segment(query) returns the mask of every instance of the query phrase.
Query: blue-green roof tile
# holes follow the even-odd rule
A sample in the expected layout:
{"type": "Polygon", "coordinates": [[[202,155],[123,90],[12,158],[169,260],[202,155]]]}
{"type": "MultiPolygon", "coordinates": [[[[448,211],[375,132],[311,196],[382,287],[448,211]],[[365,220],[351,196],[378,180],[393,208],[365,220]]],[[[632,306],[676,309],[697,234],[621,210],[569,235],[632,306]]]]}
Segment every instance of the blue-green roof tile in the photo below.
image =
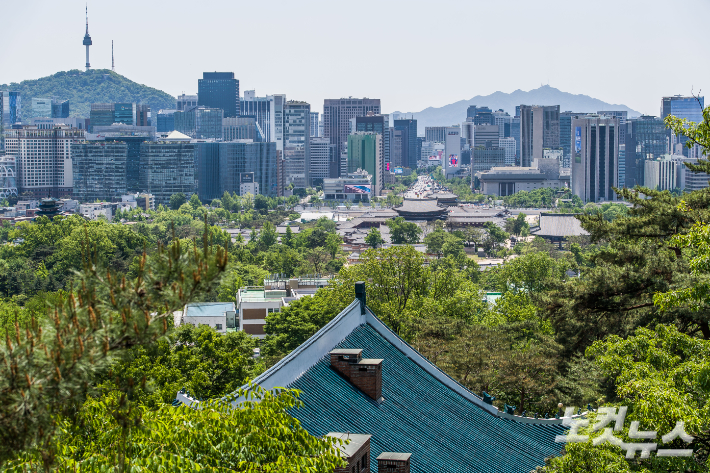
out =
{"type": "Polygon", "coordinates": [[[329,357],[325,356],[287,387],[301,390],[302,407],[291,412],[312,435],[322,436],[332,431],[371,434],[371,466],[376,472],[377,456],[384,452],[411,453],[411,472],[434,472],[527,473],[544,463],[545,458],[559,453],[562,445],[554,442],[555,436],[564,432],[564,427],[558,424],[528,424],[494,416],[442,383],[384,338],[370,324],[363,324],[351,332],[335,348],[363,348],[363,357],[384,359],[382,366],[382,394],[385,402],[377,403],[331,369],[329,357]]]}

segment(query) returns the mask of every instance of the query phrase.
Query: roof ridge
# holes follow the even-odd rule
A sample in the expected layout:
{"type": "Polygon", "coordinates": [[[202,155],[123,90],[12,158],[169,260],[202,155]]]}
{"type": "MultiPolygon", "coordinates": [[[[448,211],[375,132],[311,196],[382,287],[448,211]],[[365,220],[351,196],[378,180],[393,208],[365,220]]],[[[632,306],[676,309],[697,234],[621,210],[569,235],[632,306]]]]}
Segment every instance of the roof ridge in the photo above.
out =
{"type": "MultiPolygon", "coordinates": [[[[508,414],[483,401],[481,397],[468,389],[417,351],[383,322],[367,306],[364,314],[362,314],[359,300],[355,299],[351,304],[302,344],[253,380],[251,384],[258,385],[267,390],[275,388],[285,388],[298,380],[301,376],[329,354],[339,344],[359,327],[369,325],[377,334],[448,389],[495,417],[510,419],[522,423],[545,424],[561,424],[563,419],[536,419],[508,414]]],[[[235,399],[231,402],[235,407],[245,401],[244,397],[233,399],[235,392],[220,399],[222,400],[235,399]]],[[[194,400],[178,392],[177,399],[189,406],[194,400]]],[[[245,384],[241,389],[248,390],[250,384],[245,384]]]]}

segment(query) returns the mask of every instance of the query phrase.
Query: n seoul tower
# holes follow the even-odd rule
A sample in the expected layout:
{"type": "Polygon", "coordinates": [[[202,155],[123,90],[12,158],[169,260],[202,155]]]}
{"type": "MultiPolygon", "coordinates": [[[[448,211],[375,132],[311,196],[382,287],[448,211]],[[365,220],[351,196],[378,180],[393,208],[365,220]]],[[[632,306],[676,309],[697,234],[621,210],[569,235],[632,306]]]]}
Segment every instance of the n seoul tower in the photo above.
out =
{"type": "Polygon", "coordinates": [[[87,46],[86,47],[86,70],[88,71],[90,68],[89,52],[89,48],[92,44],[92,41],[88,31],[88,4],[86,7],[86,32],[85,36],[83,40],[83,45],[87,46]]]}

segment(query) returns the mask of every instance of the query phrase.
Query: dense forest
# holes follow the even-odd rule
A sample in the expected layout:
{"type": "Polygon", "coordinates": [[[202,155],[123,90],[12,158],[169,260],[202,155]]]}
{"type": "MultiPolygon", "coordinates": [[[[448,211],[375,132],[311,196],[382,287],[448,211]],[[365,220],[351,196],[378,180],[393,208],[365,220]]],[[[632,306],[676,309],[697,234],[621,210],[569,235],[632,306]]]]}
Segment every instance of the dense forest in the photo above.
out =
{"type": "MultiPolygon", "coordinates": [[[[298,392],[254,390],[261,401],[232,410],[215,400],[199,411],[170,405],[180,388],[205,401],[231,394],[311,336],[354,299],[354,282],[366,280],[368,306],[395,332],[473,393],[493,395],[496,407],[531,417],[554,417],[560,408],[588,411],[589,426],[578,425],[583,442],[560,445],[560,454],[539,468],[546,472],[707,472],[710,410],[710,300],[710,189],[680,195],[640,188],[619,191],[629,208],[590,206],[578,217],[590,236],[566,240],[561,250],[539,238],[521,240],[511,249],[503,245],[511,235],[524,236],[529,230],[524,218],[510,219],[503,228],[461,229],[438,223],[424,229],[398,218],[387,222],[394,246],[383,249],[380,231],[372,228],[359,264],[348,266],[334,222],[323,217],[278,235],[275,225],[294,218],[294,199],[225,195],[206,206],[195,197],[175,196],[169,208],[118,213],[113,221],[85,222],[81,217],[40,217],[34,222],[0,227],[0,331],[0,465],[8,471],[192,471],[331,471],[342,462],[331,450],[331,440],[309,436],[288,414],[298,407],[298,392]],[[262,357],[251,356],[258,342],[241,332],[220,335],[207,327],[172,327],[172,312],[190,301],[230,301],[240,286],[261,284],[269,273],[298,274],[336,273],[331,285],[267,317],[267,338],[260,344],[262,357]],[[690,457],[626,456],[638,430],[669,434],[680,420],[693,443],[680,437],[663,439],[663,448],[690,449],[690,457]],[[600,409],[627,407],[626,424],[613,432],[612,443],[598,442],[606,432],[592,430],[600,409]],[[464,248],[481,245],[489,253],[506,257],[503,265],[483,271],[464,248]],[[231,238],[224,228],[242,228],[250,235],[231,238]],[[424,242],[427,255],[407,244],[424,242]],[[487,293],[501,294],[489,302],[487,293]]],[[[682,131],[709,150],[710,111],[706,109],[706,122],[682,131]]],[[[696,170],[710,171],[710,163],[702,162],[696,170]]]]}
{"type": "Polygon", "coordinates": [[[0,90],[9,90],[21,92],[22,104],[22,118],[26,121],[32,118],[32,97],[50,98],[55,97],[61,101],[70,100],[70,117],[89,117],[90,105],[96,103],[138,102],[149,106],[154,113],[161,109],[173,109],[176,104],[176,98],[157,89],[136,83],[119,74],[107,69],[94,69],[87,72],[76,70],[59,72],[53,75],[34,80],[25,80],[19,83],[13,83],[0,85],[0,90]]]}

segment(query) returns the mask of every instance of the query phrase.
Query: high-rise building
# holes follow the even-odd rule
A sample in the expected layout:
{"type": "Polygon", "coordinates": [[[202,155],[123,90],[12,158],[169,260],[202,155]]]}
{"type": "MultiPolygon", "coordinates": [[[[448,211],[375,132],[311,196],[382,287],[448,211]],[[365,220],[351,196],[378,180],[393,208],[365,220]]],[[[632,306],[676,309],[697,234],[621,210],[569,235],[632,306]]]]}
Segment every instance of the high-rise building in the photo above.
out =
{"type": "Polygon", "coordinates": [[[644,164],[645,160],[653,160],[667,153],[669,137],[663,120],[658,117],[646,116],[627,121],[625,149],[626,159],[625,167],[626,187],[632,188],[636,185],[643,185],[645,168],[644,164]]]}
{"type": "Polygon", "coordinates": [[[85,141],[71,144],[73,179],[73,198],[81,202],[114,201],[127,193],[126,178],[126,168],[128,153],[128,144],[120,141],[85,141]]]}
{"type": "Polygon", "coordinates": [[[684,167],[682,159],[676,159],[671,155],[664,155],[662,157],[644,162],[644,187],[661,191],[666,190],[672,190],[680,189],[682,184],[681,179],[684,167]]]}
{"type": "Polygon", "coordinates": [[[198,95],[190,95],[182,94],[177,97],[176,108],[179,111],[184,111],[194,107],[198,106],[198,95]]]}
{"type": "Polygon", "coordinates": [[[425,127],[425,141],[429,142],[433,142],[444,143],[446,140],[446,126],[435,126],[431,127],[425,127]]]}
{"type": "Polygon", "coordinates": [[[32,98],[31,109],[32,117],[46,117],[48,118],[52,116],[52,98],[39,98],[35,97],[32,98]]]}
{"type": "Polygon", "coordinates": [[[521,166],[526,167],[530,167],[532,159],[539,159],[543,158],[543,148],[556,149],[560,148],[560,118],[559,105],[555,106],[535,106],[521,105],[520,108],[521,131],[520,129],[521,153],[521,166]]]}
{"type": "Polygon", "coordinates": [[[403,166],[404,151],[407,144],[407,130],[397,129],[393,127],[391,135],[391,153],[390,155],[391,163],[385,163],[386,170],[392,171],[392,167],[399,167],[403,166]]]}
{"type": "Polygon", "coordinates": [[[188,196],[196,191],[195,174],[195,145],[186,141],[162,141],[160,142],[147,142],[141,143],[140,156],[140,186],[142,190],[153,195],[157,204],[167,205],[172,195],[178,193],[182,193],[188,196]]]}
{"type": "Polygon", "coordinates": [[[51,118],[69,118],[69,101],[65,101],[61,102],[55,99],[47,98],[38,98],[32,98],[31,111],[32,117],[51,118]]]}
{"type": "MultiPolygon", "coordinates": [[[[710,177],[707,173],[695,172],[683,165],[681,169],[680,179],[681,179],[680,187],[687,192],[690,192],[707,188],[709,185],[710,177]]],[[[698,158],[683,158],[682,161],[692,164],[698,164],[698,158]]]]}
{"type": "Polygon", "coordinates": [[[303,188],[311,185],[310,170],[310,104],[299,101],[288,101],[284,106],[283,114],[284,118],[284,158],[285,178],[287,185],[292,184],[296,187],[303,188]]]}
{"type": "MultiPolygon", "coordinates": [[[[677,95],[662,98],[661,111],[661,120],[670,115],[693,122],[698,123],[703,122],[704,97],[689,97],[677,95]]],[[[675,136],[670,129],[667,129],[667,134],[669,138],[669,144],[671,148],[676,144],[681,144],[682,154],[688,158],[690,149],[685,146],[688,139],[686,135],[675,136]]],[[[673,149],[669,149],[668,152],[673,152],[673,149]]]]}
{"type": "MultiPolygon", "coordinates": [[[[350,132],[373,132],[381,134],[383,138],[381,142],[383,148],[381,152],[385,164],[390,163],[394,166],[391,154],[391,149],[390,140],[391,136],[389,122],[389,115],[385,114],[376,114],[368,112],[366,115],[354,118],[355,122],[355,128],[350,132]]],[[[331,171],[331,178],[337,177],[337,174],[335,174],[331,171]]]]}
{"type": "Polygon", "coordinates": [[[505,166],[515,166],[516,151],[517,141],[512,137],[507,137],[505,138],[499,138],[498,147],[504,149],[505,161],[505,166]]]}
{"type": "Polygon", "coordinates": [[[255,117],[265,141],[272,141],[277,143],[277,149],[283,149],[283,103],[285,103],[285,95],[273,95],[262,97],[257,97],[254,90],[244,91],[244,97],[241,103],[241,114],[245,116],[250,116],[255,117]]]}
{"type": "Polygon", "coordinates": [[[163,133],[170,132],[175,130],[175,124],[174,115],[177,110],[164,110],[162,109],[158,111],[155,124],[156,124],[156,132],[163,133]]]}
{"type": "Polygon", "coordinates": [[[510,124],[513,118],[508,113],[501,109],[493,112],[494,124],[498,126],[499,130],[499,138],[504,138],[510,136],[510,124]]]}
{"type": "Polygon", "coordinates": [[[5,129],[9,129],[13,125],[22,121],[21,114],[21,93],[17,91],[0,91],[0,111],[2,120],[0,122],[0,126],[5,129]]]}
{"type": "Polygon", "coordinates": [[[498,125],[484,124],[475,125],[474,138],[474,144],[473,148],[494,148],[499,146],[499,129],[498,125]]]}
{"type": "Polygon", "coordinates": [[[226,118],[222,119],[222,141],[232,141],[236,140],[249,139],[255,142],[261,142],[265,141],[262,131],[254,116],[241,115],[243,116],[232,118],[226,118]]]}
{"type": "Polygon", "coordinates": [[[475,131],[475,125],[472,117],[467,117],[466,121],[461,124],[461,136],[464,141],[465,149],[471,149],[474,147],[475,131]]]}
{"type": "Polygon", "coordinates": [[[489,148],[475,148],[472,150],[471,165],[472,174],[479,172],[487,171],[494,167],[506,166],[506,150],[499,147],[491,147],[489,148]]]}
{"type": "Polygon", "coordinates": [[[52,102],[52,111],[51,118],[68,118],[70,114],[70,109],[69,100],[61,101],[53,99],[52,102]]]}
{"type": "Polygon", "coordinates": [[[475,125],[495,125],[495,118],[492,110],[488,107],[478,107],[475,105],[470,105],[467,110],[467,118],[471,118],[475,125]]]}
{"type": "MultiPolygon", "coordinates": [[[[323,122],[323,137],[330,139],[331,144],[335,145],[336,153],[337,156],[343,156],[351,126],[350,119],[365,116],[370,112],[376,115],[381,113],[380,99],[356,98],[348,97],[350,98],[332,99],[327,99],[324,101],[323,122]]],[[[346,167],[343,162],[338,168],[341,170],[346,167]]],[[[340,175],[330,177],[339,177],[340,175]]]]}
{"type": "Polygon", "coordinates": [[[0,155],[0,198],[4,199],[9,197],[18,196],[17,181],[17,176],[16,159],[14,156],[0,155]]]}
{"type": "Polygon", "coordinates": [[[224,111],[224,117],[235,117],[240,115],[240,103],[239,82],[234,76],[234,72],[203,72],[203,78],[198,80],[198,105],[214,109],[220,109],[224,111]]]}
{"type": "Polygon", "coordinates": [[[417,132],[417,119],[412,119],[401,118],[394,121],[394,129],[403,131],[402,154],[402,159],[401,166],[416,169],[417,165],[418,157],[416,154],[417,132]]]}
{"type": "MultiPolygon", "coordinates": [[[[579,113],[568,111],[560,112],[560,146],[563,151],[563,162],[562,166],[565,168],[569,168],[571,166],[570,161],[572,153],[572,145],[573,141],[572,136],[572,119],[582,117],[586,115],[586,113],[579,113]]],[[[624,143],[623,139],[620,143],[624,143]]]]}
{"type": "MultiPolygon", "coordinates": [[[[273,98],[273,112],[270,118],[270,130],[267,136],[267,140],[277,143],[276,144],[277,151],[282,152],[284,148],[284,107],[286,103],[286,96],[283,94],[276,94],[278,95],[268,96],[273,98]]],[[[281,157],[283,160],[283,153],[281,157]]]]}
{"type": "Polygon", "coordinates": [[[220,146],[222,143],[214,141],[195,142],[195,157],[197,170],[197,190],[198,196],[201,201],[206,203],[211,202],[215,199],[221,198],[224,192],[221,188],[220,179],[220,146]]]}
{"type": "Polygon", "coordinates": [[[199,139],[222,139],[223,111],[220,109],[197,106],[184,111],[178,111],[174,113],[174,124],[175,130],[192,138],[199,139]]]}
{"type": "Polygon", "coordinates": [[[357,132],[348,136],[347,147],[347,151],[348,155],[347,160],[348,164],[347,173],[355,173],[361,170],[367,172],[372,178],[372,188],[374,196],[380,196],[382,191],[385,165],[381,152],[382,146],[381,142],[383,138],[379,133],[371,132],[357,132]]]}
{"type": "Polygon", "coordinates": [[[665,119],[666,116],[671,115],[682,119],[686,119],[692,122],[698,123],[703,121],[704,97],[690,97],[677,95],[662,98],[661,109],[661,118],[665,119]]]}
{"type": "Polygon", "coordinates": [[[252,142],[248,140],[219,143],[219,193],[220,197],[225,191],[242,195],[242,189],[255,195],[257,188],[259,194],[270,196],[277,196],[277,151],[275,142],[252,142]],[[247,182],[247,177],[244,173],[253,173],[251,182],[247,182]],[[256,184],[253,186],[244,186],[244,184],[256,184]]]}
{"type": "Polygon", "coordinates": [[[319,113],[317,112],[311,112],[310,117],[310,136],[313,137],[319,137],[319,113]]]}
{"type": "Polygon", "coordinates": [[[310,137],[310,175],[313,186],[322,186],[323,179],[330,177],[330,168],[332,161],[332,157],[334,150],[334,145],[330,145],[330,140],[326,138],[316,137],[310,137]]]}
{"type": "Polygon", "coordinates": [[[509,131],[509,136],[515,139],[516,143],[515,165],[520,165],[521,150],[520,133],[520,118],[521,117],[517,116],[511,119],[509,131]]]}
{"type": "Polygon", "coordinates": [[[571,167],[571,184],[572,192],[585,202],[595,202],[616,200],[616,195],[612,187],[618,187],[619,122],[617,118],[603,117],[596,114],[591,114],[582,118],[572,119],[572,128],[574,133],[573,152],[571,167]]]}
{"type": "Polygon", "coordinates": [[[90,124],[93,132],[94,127],[105,126],[110,126],[116,123],[135,126],[148,126],[148,117],[151,109],[146,105],[134,103],[95,103],[91,104],[90,117],[90,124]]]}
{"type": "Polygon", "coordinates": [[[126,163],[124,168],[125,174],[125,183],[128,192],[140,192],[140,180],[141,144],[145,142],[151,142],[156,140],[156,128],[152,126],[136,126],[120,124],[115,124],[110,126],[98,126],[94,128],[94,132],[86,135],[87,140],[93,141],[114,142],[121,142],[126,144],[126,163]]]}
{"type": "Polygon", "coordinates": [[[17,129],[5,130],[5,147],[6,154],[17,157],[18,189],[21,194],[26,193],[36,198],[47,197],[61,198],[71,196],[73,183],[72,168],[71,142],[84,139],[84,131],[60,125],[48,130],[30,126],[23,126],[17,129]]]}
{"type": "Polygon", "coordinates": [[[446,127],[445,150],[444,162],[442,163],[445,177],[448,178],[458,172],[461,168],[460,158],[461,152],[461,135],[459,126],[453,127],[446,127]]]}

